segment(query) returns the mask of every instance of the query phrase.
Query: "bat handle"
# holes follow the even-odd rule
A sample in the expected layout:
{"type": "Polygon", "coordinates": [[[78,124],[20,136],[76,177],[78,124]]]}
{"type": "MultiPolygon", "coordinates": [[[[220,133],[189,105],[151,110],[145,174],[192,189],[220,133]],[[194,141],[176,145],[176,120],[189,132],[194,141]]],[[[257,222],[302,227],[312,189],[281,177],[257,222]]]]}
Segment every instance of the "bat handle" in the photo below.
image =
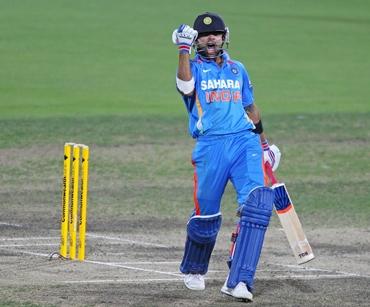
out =
{"type": "Polygon", "coordinates": [[[272,185],[277,184],[275,183],[279,183],[278,182],[275,176],[271,166],[269,162],[265,162],[265,171],[270,180],[272,185]]]}

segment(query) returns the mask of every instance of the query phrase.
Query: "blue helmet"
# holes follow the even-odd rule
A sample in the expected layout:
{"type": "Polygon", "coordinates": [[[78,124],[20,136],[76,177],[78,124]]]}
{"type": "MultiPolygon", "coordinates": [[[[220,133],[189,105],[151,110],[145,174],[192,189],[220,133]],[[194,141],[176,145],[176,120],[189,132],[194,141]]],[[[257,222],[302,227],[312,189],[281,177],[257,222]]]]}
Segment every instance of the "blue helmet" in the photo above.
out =
{"type": "Polygon", "coordinates": [[[214,13],[207,12],[198,16],[197,17],[194,22],[193,28],[198,31],[198,36],[201,36],[205,34],[214,33],[219,33],[226,34],[227,29],[223,20],[220,16],[214,13]]]}
{"type": "MultiPolygon", "coordinates": [[[[204,36],[211,34],[222,34],[223,40],[222,44],[219,48],[217,55],[218,56],[222,54],[224,50],[223,46],[226,42],[226,47],[228,47],[229,41],[229,31],[224,22],[222,18],[218,14],[209,12],[205,12],[204,14],[198,15],[194,22],[193,28],[198,32],[198,38],[204,36]]],[[[197,53],[204,57],[207,57],[206,52],[206,46],[201,46],[195,41],[195,48],[197,53]]]]}

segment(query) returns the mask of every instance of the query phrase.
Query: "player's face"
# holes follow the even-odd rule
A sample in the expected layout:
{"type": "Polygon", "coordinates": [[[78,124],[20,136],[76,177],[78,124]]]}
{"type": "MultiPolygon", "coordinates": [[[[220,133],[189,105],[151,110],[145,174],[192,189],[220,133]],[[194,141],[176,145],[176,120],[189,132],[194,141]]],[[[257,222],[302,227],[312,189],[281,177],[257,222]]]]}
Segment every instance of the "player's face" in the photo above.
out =
{"type": "Polygon", "coordinates": [[[208,56],[212,57],[217,55],[218,51],[222,46],[223,40],[223,34],[221,33],[211,33],[207,34],[204,34],[199,37],[198,38],[198,46],[202,48],[205,47],[205,50],[208,56]]]}

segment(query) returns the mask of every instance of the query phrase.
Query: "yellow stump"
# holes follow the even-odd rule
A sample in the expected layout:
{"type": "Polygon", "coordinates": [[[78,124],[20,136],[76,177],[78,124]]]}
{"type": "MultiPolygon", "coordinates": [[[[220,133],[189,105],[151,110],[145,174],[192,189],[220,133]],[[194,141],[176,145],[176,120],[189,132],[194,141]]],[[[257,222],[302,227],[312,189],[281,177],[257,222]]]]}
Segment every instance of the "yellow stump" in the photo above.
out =
{"type": "Polygon", "coordinates": [[[64,145],[64,157],[63,178],[62,201],[62,206],[61,229],[60,256],[67,257],[68,233],[68,212],[69,208],[70,186],[71,160],[71,147],[69,142],[64,145]]]}
{"type": "Polygon", "coordinates": [[[64,146],[64,158],[63,181],[62,204],[61,232],[60,255],[65,258],[69,258],[73,260],[77,258],[81,261],[85,259],[85,249],[86,227],[88,184],[89,147],[83,144],[67,143],[64,146]],[[77,253],[77,240],[78,242],[78,256],[77,253]]]}
{"type": "Polygon", "coordinates": [[[73,149],[73,156],[72,169],[73,167],[72,184],[73,188],[72,192],[71,203],[69,223],[69,229],[70,257],[72,260],[76,259],[76,247],[77,239],[78,205],[79,183],[79,179],[80,157],[80,150],[79,145],[74,144],[73,149]]]}
{"type": "Polygon", "coordinates": [[[79,234],[78,257],[79,260],[82,261],[85,259],[85,245],[86,231],[87,209],[87,204],[88,182],[88,177],[89,155],[89,147],[84,145],[82,147],[82,167],[81,186],[80,201],[80,205],[79,234]]]}

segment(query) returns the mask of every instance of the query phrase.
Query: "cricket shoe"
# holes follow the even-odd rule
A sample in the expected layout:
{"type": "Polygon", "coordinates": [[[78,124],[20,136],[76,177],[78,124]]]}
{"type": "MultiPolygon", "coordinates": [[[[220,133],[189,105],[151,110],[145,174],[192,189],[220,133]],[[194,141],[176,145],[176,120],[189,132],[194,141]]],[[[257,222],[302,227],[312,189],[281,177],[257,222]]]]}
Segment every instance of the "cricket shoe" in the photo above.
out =
{"type": "Polygon", "coordinates": [[[187,288],[191,290],[203,290],[205,289],[205,285],[204,276],[200,274],[186,274],[184,277],[184,283],[187,288]]]}
{"type": "Polygon", "coordinates": [[[235,288],[228,288],[227,285],[227,279],[221,289],[221,292],[232,297],[249,301],[253,301],[253,295],[248,289],[245,283],[243,282],[239,282],[235,288]]]}

